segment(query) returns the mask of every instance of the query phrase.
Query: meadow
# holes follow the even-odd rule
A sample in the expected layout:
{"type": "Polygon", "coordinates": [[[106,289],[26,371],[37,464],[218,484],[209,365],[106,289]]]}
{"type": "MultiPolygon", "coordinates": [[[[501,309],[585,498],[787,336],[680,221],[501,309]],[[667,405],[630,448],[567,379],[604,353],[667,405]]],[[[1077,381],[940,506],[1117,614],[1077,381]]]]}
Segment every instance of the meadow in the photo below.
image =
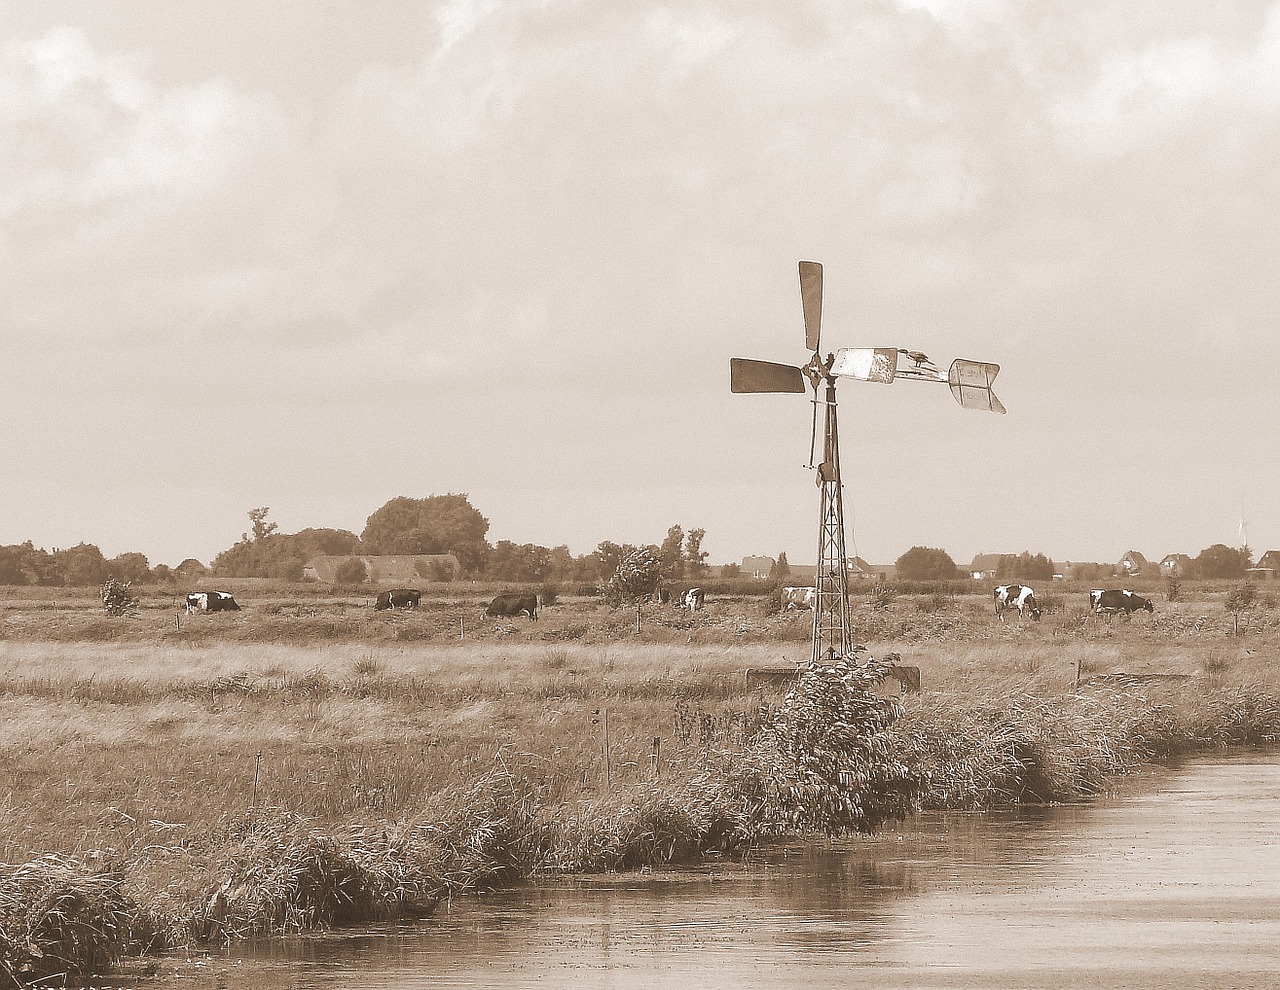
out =
{"type": "Polygon", "coordinates": [[[92,589],[0,589],[0,971],[18,982],[62,973],[74,979],[167,947],[429,913],[441,899],[552,873],[644,868],[717,856],[747,856],[755,845],[785,836],[866,832],[919,810],[1070,800],[1094,794],[1146,762],[1209,746],[1269,742],[1280,736],[1280,606],[1265,585],[1244,609],[1233,585],[1185,582],[1174,603],[1153,583],[1156,613],[1106,619],[1087,613],[1087,587],[1048,587],[1041,621],[996,621],[985,585],[906,586],[890,593],[856,589],[850,603],[855,636],[871,656],[920,667],[923,691],[899,696],[896,681],[876,683],[878,666],[787,683],[748,677],[748,670],[794,670],[809,657],[809,614],[779,612],[774,594],[722,593],[695,614],[663,606],[611,610],[590,596],[565,596],[536,621],[484,616],[489,587],[429,586],[419,611],[374,612],[367,591],[272,585],[235,588],[242,612],[185,616],[171,591],[146,588],[133,615],[106,616],[92,589]]]}

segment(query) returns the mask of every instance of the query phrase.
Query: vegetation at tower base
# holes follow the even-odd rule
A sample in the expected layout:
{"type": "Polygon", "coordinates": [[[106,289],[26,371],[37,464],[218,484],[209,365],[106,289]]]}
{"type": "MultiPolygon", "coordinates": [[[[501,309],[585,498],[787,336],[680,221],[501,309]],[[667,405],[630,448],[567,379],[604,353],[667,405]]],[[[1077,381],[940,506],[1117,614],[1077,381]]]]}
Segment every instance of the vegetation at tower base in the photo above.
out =
{"type": "Polygon", "coordinates": [[[843,660],[829,664],[805,666],[795,687],[740,753],[735,753],[717,773],[723,783],[715,802],[736,805],[753,839],[812,833],[833,835],[874,831],[887,821],[903,818],[914,806],[916,787],[908,766],[895,753],[897,743],[889,729],[903,711],[895,701],[877,696],[869,690],[888,676],[888,663],[874,660],[855,666],[843,660]]]}

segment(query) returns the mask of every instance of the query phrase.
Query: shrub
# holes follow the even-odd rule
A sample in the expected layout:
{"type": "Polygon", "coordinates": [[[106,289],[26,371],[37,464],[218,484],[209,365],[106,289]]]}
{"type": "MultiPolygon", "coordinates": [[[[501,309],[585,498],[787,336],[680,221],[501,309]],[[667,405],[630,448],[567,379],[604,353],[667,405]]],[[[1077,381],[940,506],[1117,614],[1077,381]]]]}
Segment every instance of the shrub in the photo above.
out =
{"type": "Polygon", "coordinates": [[[803,668],[795,688],[735,761],[715,771],[723,780],[720,797],[739,807],[761,836],[819,832],[834,835],[856,832],[872,832],[888,820],[903,818],[911,809],[915,787],[907,767],[896,755],[888,730],[901,711],[897,704],[868,690],[888,675],[888,665],[872,660],[856,668],[844,661],[803,668]]]}
{"type": "Polygon", "coordinates": [[[887,611],[896,596],[896,592],[892,586],[882,583],[875,583],[868,589],[867,602],[870,608],[877,613],[887,611]]]}
{"type": "Polygon", "coordinates": [[[133,596],[131,589],[131,581],[118,582],[113,578],[108,578],[100,590],[100,595],[105,611],[110,615],[117,616],[129,614],[137,609],[139,603],[137,598],[133,596]]]}
{"type": "Polygon", "coordinates": [[[335,583],[342,584],[364,584],[368,579],[368,570],[364,561],[356,556],[344,561],[336,568],[334,573],[335,583]]]}

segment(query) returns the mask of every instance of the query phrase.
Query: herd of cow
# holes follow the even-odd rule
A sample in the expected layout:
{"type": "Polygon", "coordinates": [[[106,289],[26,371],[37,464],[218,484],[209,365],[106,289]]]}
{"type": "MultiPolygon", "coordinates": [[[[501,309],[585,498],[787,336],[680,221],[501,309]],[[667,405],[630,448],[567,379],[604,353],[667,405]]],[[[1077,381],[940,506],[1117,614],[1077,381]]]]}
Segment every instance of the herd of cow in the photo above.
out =
{"type": "MultiPolygon", "coordinates": [[[[516,616],[526,613],[532,621],[537,621],[538,599],[535,594],[502,594],[495,597],[488,606],[486,612],[487,616],[516,616]]],[[[185,608],[187,613],[204,612],[239,611],[240,607],[230,593],[218,591],[187,594],[185,608]]],[[[375,610],[399,609],[404,608],[416,609],[421,603],[421,592],[415,589],[392,589],[378,593],[374,606],[375,610]]]]}
{"type": "MultiPolygon", "coordinates": [[[[1127,615],[1140,610],[1154,612],[1152,601],[1127,590],[1106,590],[1094,589],[1089,592],[1090,612],[1111,615],[1122,612],[1127,615]]],[[[997,586],[994,591],[994,606],[997,617],[1003,622],[1006,610],[1016,609],[1020,618],[1028,615],[1038,621],[1042,613],[1032,588],[1016,584],[997,586]]],[[[783,611],[814,608],[817,595],[815,587],[784,587],[781,592],[780,606],[783,611]]]]}
{"type": "MultiPolygon", "coordinates": [[[[1094,589],[1089,592],[1090,610],[1096,614],[1129,614],[1141,610],[1155,612],[1151,601],[1128,590],[1112,589],[1106,590],[1094,589]]],[[[1020,618],[1030,617],[1037,621],[1042,615],[1033,588],[1016,584],[997,586],[994,591],[994,606],[997,617],[1003,622],[1006,611],[1016,609],[1020,618]]],[[[539,602],[535,593],[498,594],[487,606],[486,615],[492,617],[512,617],[524,614],[537,622],[539,602]]],[[[240,611],[232,594],[220,591],[191,593],[185,597],[187,614],[198,612],[240,611]]],[[[421,591],[403,588],[381,591],[374,602],[374,610],[417,609],[421,601],[421,591]]],[[[696,587],[676,594],[664,589],[654,593],[651,600],[695,612],[705,608],[705,591],[696,587]]],[[[815,587],[784,587],[781,592],[781,610],[814,609],[817,593],[815,587]]]]}
{"type": "MultiPolygon", "coordinates": [[[[525,614],[533,621],[537,621],[539,604],[538,595],[527,593],[498,594],[487,606],[486,615],[492,617],[513,617],[525,614]]],[[[188,594],[185,605],[187,613],[204,612],[239,611],[240,607],[231,594],[219,591],[188,594]]],[[[374,603],[374,610],[417,609],[421,602],[421,592],[415,589],[400,588],[379,592],[374,603]]],[[[705,608],[705,592],[700,588],[692,588],[673,597],[669,591],[656,592],[653,599],[663,603],[674,602],[678,607],[687,608],[692,612],[705,608]]]]}

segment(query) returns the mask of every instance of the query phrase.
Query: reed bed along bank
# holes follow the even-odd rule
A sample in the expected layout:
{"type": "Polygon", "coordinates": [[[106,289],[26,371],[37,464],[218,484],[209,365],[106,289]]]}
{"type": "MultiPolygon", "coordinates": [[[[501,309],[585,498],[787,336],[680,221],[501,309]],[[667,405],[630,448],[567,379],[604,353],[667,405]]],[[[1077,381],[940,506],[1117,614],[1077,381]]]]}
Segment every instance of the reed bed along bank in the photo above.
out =
{"type": "Polygon", "coordinates": [[[661,635],[582,605],[562,619],[615,630],[601,642],[542,639],[531,622],[463,640],[301,643],[251,635],[262,617],[251,613],[192,642],[154,637],[0,641],[0,864],[0,985],[65,974],[74,982],[124,959],[175,946],[428,914],[441,900],[550,873],[629,869],[740,854],[776,837],[867,831],[919,810],[987,808],[1020,801],[1066,801],[1088,796],[1150,760],[1211,746],[1271,741],[1280,735],[1280,690],[1272,668],[1280,639],[1260,613],[1245,636],[1229,636],[1212,599],[1186,604],[1209,617],[1203,627],[1164,628],[1172,609],[1126,621],[1079,623],[1066,607],[1039,623],[997,623],[982,603],[928,598],[895,600],[887,617],[856,608],[874,656],[894,651],[921,668],[924,692],[900,697],[876,683],[876,670],[826,670],[788,687],[746,679],[746,669],[795,665],[807,654],[807,640],[753,633],[754,624],[806,622],[738,602],[716,615],[674,616],[661,635]],[[892,632],[912,620],[934,632],[905,640],[892,632]]]}

